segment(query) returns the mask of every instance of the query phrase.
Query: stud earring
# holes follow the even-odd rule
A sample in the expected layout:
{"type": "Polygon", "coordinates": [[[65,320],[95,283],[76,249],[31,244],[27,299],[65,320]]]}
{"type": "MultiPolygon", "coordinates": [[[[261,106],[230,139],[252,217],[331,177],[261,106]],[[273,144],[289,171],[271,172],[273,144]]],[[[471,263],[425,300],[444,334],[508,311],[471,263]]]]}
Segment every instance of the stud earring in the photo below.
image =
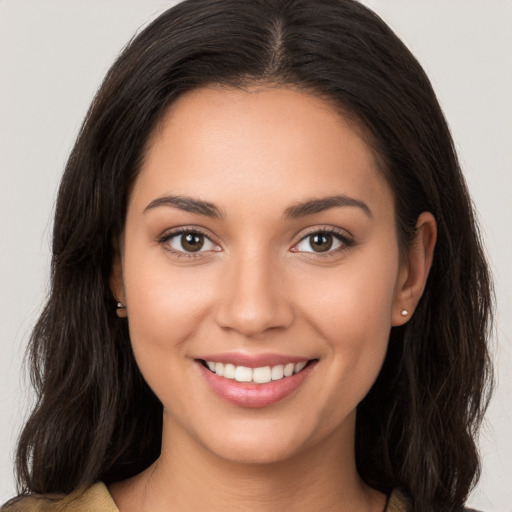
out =
{"type": "Polygon", "coordinates": [[[401,316],[405,317],[409,315],[409,313],[406,309],[402,309],[400,313],[401,315],[401,316]]]}
{"type": "Polygon", "coordinates": [[[116,313],[119,318],[125,318],[127,315],[126,306],[120,302],[118,302],[116,308],[116,313]]]}

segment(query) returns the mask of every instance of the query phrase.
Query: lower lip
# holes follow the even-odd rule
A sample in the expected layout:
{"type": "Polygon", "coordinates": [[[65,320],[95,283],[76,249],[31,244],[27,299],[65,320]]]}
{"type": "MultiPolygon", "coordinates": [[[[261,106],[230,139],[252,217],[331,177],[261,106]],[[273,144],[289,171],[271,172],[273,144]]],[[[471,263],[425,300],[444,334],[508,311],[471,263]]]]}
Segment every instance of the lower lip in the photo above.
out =
{"type": "Polygon", "coordinates": [[[278,402],[288,396],[302,384],[316,364],[316,361],[310,362],[302,371],[289,377],[285,377],[281,379],[262,384],[249,383],[245,383],[219,376],[208,369],[199,361],[197,363],[203,376],[209,385],[213,392],[223,399],[237,406],[249,408],[259,408],[269,406],[278,402]]]}

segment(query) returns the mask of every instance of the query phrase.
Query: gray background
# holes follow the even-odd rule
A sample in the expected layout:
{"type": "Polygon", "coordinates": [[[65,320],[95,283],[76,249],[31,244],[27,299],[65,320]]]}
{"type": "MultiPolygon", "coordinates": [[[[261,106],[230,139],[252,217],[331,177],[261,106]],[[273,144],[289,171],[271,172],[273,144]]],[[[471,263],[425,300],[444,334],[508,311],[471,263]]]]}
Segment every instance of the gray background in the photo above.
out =
{"type": "MultiPolygon", "coordinates": [[[[13,495],[12,456],[19,429],[31,403],[30,387],[22,368],[22,360],[29,332],[47,293],[51,218],[59,177],[88,105],[104,74],[122,47],[137,30],[174,2],[158,0],[0,0],[0,503],[13,495]]],[[[495,278],[498,307],[495,347],[498,387],[488,414],[481,442],[484,469],[481,481],[469,503],[488,512],[512,512],[512,200],[512,2],[508,0],[366,0],[367,4],[375,9],[407,43],[429,74],[450,124],[479,216],[495,278]]]]}

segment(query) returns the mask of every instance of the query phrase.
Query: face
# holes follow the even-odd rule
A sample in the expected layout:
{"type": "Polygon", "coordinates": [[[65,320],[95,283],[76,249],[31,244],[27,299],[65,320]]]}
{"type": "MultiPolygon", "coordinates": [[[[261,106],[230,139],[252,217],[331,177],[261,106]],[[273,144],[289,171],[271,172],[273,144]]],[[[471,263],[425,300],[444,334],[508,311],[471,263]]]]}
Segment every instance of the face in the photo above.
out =
{"type": "Polygon", "coordinates": [[[150,140],[147,155],[130,197],[120,258],[114,272],[114,294],[126,304],[131,339],[138,366],[164,407],[164,431],[223,458],[248,462],[280,461],[331,440],[353,443],[355,410],[376,379],[385,356],[391,326],[399,323],[407,268],[400,264],[392,192],[377,167],[375,158],[356,127],[315,96],[283,88],[242,90],[206,88],[185,94],[172,106],[150,140]]]}

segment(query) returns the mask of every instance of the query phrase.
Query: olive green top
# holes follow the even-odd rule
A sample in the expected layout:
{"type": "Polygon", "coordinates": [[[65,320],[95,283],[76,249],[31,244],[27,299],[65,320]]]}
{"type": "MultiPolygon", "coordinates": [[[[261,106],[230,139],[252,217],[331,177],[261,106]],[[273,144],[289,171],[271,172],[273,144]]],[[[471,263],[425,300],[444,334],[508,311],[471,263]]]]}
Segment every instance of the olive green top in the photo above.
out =
{"type": "MultiPolygon", "coordinates": [[[[1,508],[0,512],[119,512],[107,488],[104,483],[98,482],[84,491],[78,491],[66,496],[58,495],[39,495],[29,496],[13,500],[1,508]]],[[[396,490],[391,494],[384,512],[406,512],[409,510],[407,498],[400,491],[396,490]]]]}

